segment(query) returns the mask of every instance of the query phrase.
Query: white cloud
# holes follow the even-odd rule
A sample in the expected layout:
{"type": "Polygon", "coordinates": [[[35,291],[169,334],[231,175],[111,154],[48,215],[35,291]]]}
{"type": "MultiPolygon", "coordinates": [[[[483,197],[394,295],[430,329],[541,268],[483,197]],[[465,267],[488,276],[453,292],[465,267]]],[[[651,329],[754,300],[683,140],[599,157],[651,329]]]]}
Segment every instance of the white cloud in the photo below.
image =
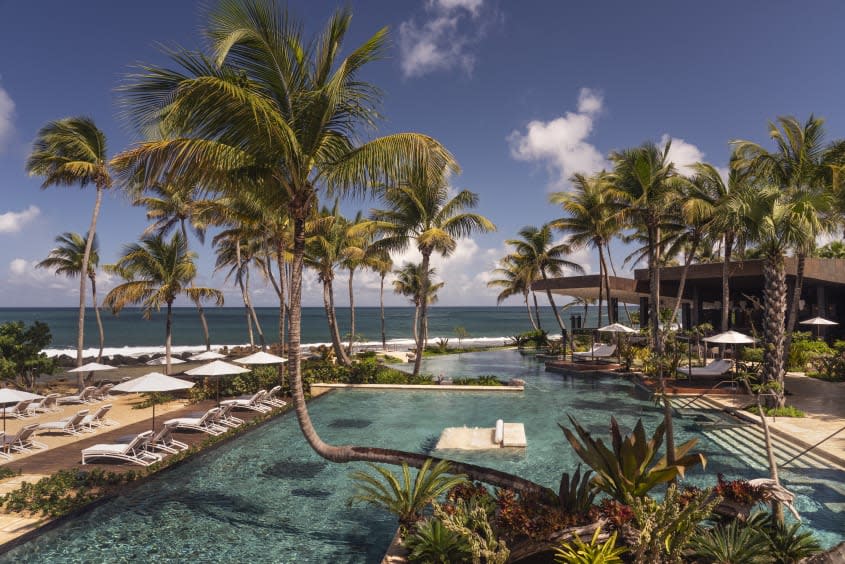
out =
{"type": "Polygon", "coordinates": [[[400,23],[399,32],[400,64],[404,77],[416,77],[437,71],[458,69],[468,74],[472,72],[476,59],[473,48],[483,35],[485,30],[484,18],[480,18],[483,7],[483,0],[430,0],[426,5],[427,16],[420,22],[413,18],[400,23]]]}
{"type": "Polygon", "coordinates": [[[17,233],[28,223],[34,219],[41,213],[37,206],[31,205],[27,208],[19,212],[12,211],[0,214],[0,233],[17,233]]]}
{"type": "Polygon", "coordinates": [[[675,164],[676,169],[682,174],[689,175],[694,173],[692,165],[699,162],[703,162],[705,154],[696,146],[681,139],[672,137],[668,134],[663,134],[660,141],[660,146],[663,147],[670,139],[672,143],[668,155],[668,159],[675,164]]]}
{"type": "Polygon", "coordinates": [[[0,152],[2,152],[14,132],[14,124],[13,120],[14,116],[15,105],[12,99],[4,89],[0,86],[0,152]]]}
{"type": "Polygon", "coordinates": [[[609,165],[600,151],[587,141],[593,130],[596,117],[603,108],[603,98],[599,92],[583,87],[579,94],[577,112],[567,112],[562,116],[547,122],[537,120],[529,122],[524,133],[514,130],[508,138],[511,148],[511,156],[517,160],[545,162],[557,177],[554,183],[559,187],[566,186],[569,178],[575,173],[595,173],[609,165]]]}
{"type": "Polygon", "coordinates": [[[9,269],[12,273],[18,276],[24,275],[30,266],[30,264],[25,259],[17,258],[11,261],[9,265],[9,269]]]}

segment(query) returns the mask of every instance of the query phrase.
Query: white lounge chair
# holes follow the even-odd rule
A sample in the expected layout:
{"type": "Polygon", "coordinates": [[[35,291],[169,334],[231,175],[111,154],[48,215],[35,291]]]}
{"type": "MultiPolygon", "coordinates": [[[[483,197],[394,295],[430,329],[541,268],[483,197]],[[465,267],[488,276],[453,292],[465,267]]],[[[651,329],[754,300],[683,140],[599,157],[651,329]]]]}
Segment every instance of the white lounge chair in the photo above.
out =
{"type": "Polygon", "coordinates": [[[285,406],[286,402],[278,397],[278,395],[281,391],[281,387],[282,386],[278,385],[274,387],[262,398],[261,403],[268,406],[272,408],[280,408],[285,406]]]}
{"type": "Polygon", "coordinates": [[[589,351],[579,352],[572,353],[574,358],[580,360],[603,359],[609,358],[616,355],[616,345],[599,343],[595,343],[589,351]]]}
{"type": "Polygon", "coordinates": [[[80,426],[92,431],[96,428],[110,424],[106,416],[112,408],[112,404],[106,404],[97,409],[97,411],[84,417],[80,424],[80,426]]]}
{"type": "Polygon", "coordinates": [[[243,424],[245,421],[231,414],[231,412],[234,407],[232,404],[222,404],[217,413],[211,417],[211,422],[214,424],[222,427],[235,428],[243,424]]]}
{"type": "Polygon", "coordinates": [[[78,412],[72,416],[58,421],[42,423],[38,425],[38,430],[51,432],[62,433],[72,435],[78,435],[85,430],[81,424],[83,420],[90,412],[86,409],[78,412]]]}
{"type": "Polygon", "coordinates": [[[696,376],[700,377],[705,376],[711,376],[716,377],[725,375],[730,372],[733,367],[733,361],[729,359],[718,359],[712,361],[704,367],[686,367],[678,368],[677,372],[686,376],[696,376]]]}
{"type": "Polygon", "coordinates": [[[267,390],[259,390],[257,393],[249,397],[245,397],[222,401],[220,405],[231,405],[236,409],[247,409],[263,413],[269,412],[271,408],[261,403],[263,398],[267,395],[267,390]]]}
{"type": "Polygon", "coordinates": [[[13,417],[12,418],[22,419],[30,415],[28,412],[29,405],[30,406],[34,400],[30,399],[20,401],[13,406],[3,409],[5,418],[13,417]]]}
{"type": "Polygon", "coordinates": [[[56,400],[59,405],[70,404],[76,404],[89,403],[93,400],[92,395],[98,388],[94,386],[88,386],[82,390],[79,394],[60,397],[56,400]]]}
{"type": "MultiPolygon", "coordinates": [[[[5,448],[1,448],[3,449],[0,449],[0,458],[4,459],[8,459],[7,460],[12,458],[10,452],[8,452],[5,448]]],[[[5,441],[6,436],[4,432],[0,431],[0,440],[5,441]]]]}
{"type": "Polygon", "coordinates": [[[179,441],[173,438],[172,433],[176,429],[176,424],[165,423],[157,433],[152,436],[148,444],[148,449],[159,450],[172,454],[190,448],[187,444],[179,441]]]}
{"type": "Polygon", "coordinates": [[[93,399],[98,400],[103,400],[110,399],[109,393],[114,384],[110,383],[103,383],[93,391],[91,395],[93,399]]]}
{"type": "Polygon", "coordinates": [[[227,429],[212,422],[220,408],[214,408],[210,409],[199,417],[188,417],[176,418],[165,421],[165,425],[172,424],[176,425],[174,430],[179,430],[184,429],[204,432],[215,436],[223,434],[227,429]]]}
{"type": "Polygon", "coordinates": [[[28,412],[33,415],[41,413],[55,412],[60,410],[57,401],[59,397],[59,393],[50,393],[41,400],[35,401],[28,406],[28,412]]]}
{"type": "Polygon", "coordinates": [[[38,442],[32,439],[34,433],[39,427],[38,423],[23,426],[14,436],[4,435],[2,444],[5,451],[26,452],[31,452],[33,448],[43,449],[48,448],[46,444],[38,442]]]}
{"type": "Polygon", "coordinates": [[[86,464],[89,459],[100,459],[104,458],[121,460],[144,466],[148,466],[161,460],[163,456],[148,451],[147,447],[153,434],[153,431],[146,431],[136,436],[133,440],[126,444],[99,444],[86,448],[81,451],[82,457],[82,465],[86,464]]]}

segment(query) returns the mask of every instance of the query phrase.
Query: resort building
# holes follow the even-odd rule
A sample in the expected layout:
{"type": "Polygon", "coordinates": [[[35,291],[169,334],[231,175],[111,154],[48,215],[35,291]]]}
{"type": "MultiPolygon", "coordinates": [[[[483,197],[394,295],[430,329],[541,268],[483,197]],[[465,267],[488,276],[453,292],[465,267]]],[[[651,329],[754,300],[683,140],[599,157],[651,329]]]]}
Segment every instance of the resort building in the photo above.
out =
{"type": "MultiPolygon", "coordinates": [[[[804,278],[798,320],[816,317],[822,317],[842,324],[845,320],[845,259],[808,258],[805,262],[804,278]]],[[[690,264],[682,297],[681,322],[684,329],[703,323],[709,323],[718,328],[720,324],[722,305],[722,263],[690,264]]],[[[748,329],[754,327],[761,329],[764,280],[762,259],[732,262],[729,268],[730,306],[729,324],[731,328],[748,329]]],[[[633,278],[611,276],[609,280],[612,313],[618,321],[620,303],[639,305],[639,321],[642,328],[648,324],[649,289],[649,269],[636,269],[633,278]]],[[[532,285],[534,291],[549,291],[563,296],[593,299],[598,298],[600,275],[586,275],[539,280],[532,285]]],[[[661,268],[661,307],[672,307],[677,295],[684,268],[677,266],[661,268]]],[[[789,297],[795,285],[798,260],[789,256],[785,261],[789,297]]],[[[822,335],[838,335],[845,330],[841,325],[818,328],[822,335]]]]}

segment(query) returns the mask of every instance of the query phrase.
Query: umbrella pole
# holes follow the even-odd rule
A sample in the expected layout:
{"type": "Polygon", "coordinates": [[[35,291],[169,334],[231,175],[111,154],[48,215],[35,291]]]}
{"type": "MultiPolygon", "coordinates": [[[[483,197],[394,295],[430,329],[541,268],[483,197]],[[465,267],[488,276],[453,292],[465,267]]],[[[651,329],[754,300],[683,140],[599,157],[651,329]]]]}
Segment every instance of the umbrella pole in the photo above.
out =
{"type": "Polygon", "coordinates": [[[220,407],[220,380],[221,378],[218,374],[217,379],[217,407],[220,407]]]}
{"type": "Polygon", "coordinates": [[[152,431],[156,430],[155,429],[155,408],[156,404],[155,400],[155,396],[153,396],[152,399],[152,431]]]}

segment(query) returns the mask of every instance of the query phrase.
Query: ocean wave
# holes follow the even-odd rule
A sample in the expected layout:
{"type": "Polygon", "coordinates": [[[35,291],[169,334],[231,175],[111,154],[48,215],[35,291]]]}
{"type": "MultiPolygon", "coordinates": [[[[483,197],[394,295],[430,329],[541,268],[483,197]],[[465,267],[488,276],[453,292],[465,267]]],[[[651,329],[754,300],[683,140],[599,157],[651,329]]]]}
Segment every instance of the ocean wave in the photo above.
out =
{"type": "MultiPolygon", "coordinates": [[[[145,345],[140,346],[108,347],[103,348],[103,357],[112,357],[116,356],[133,357],[164,354],[165,346],[145,345]]],[[[460,342],[463,347],[470,348],[503,345],[511,339],[508,335],[499,337],[467,337],[460,342]]],[[[387,339],[387,350],[404,350],[414,346],[414,340],[410,338],[387,339]]],[[[205,350],[205,345],[182,345],[171,347],[172,354],[197,353],[205,350]]],[[[75,357],[76,348],[49,348],[42,351],[49,357],[68,356],[75,357]]],[[[382,349],[382,341],[367,341],[354,344],[357,349],[382,349]]],[[[237,344],[211,344],[212,350],[229,349],[236,347],[248,347],[247,342],[237,344]]],[[[305,351],[322,345],[331,346],[331,342],[315,342],[313,343],[303,343],[300,349],[305,351]]],[[[99,348],[87,348],[82,351],[85,358],[92,358],[97,356],[99,348]]],[[[442,337],[433,336],[429,337],[429,345],[434,345],[442,337]]],[[[454,346],[458,344],[457,339],[453,337],[448,337],[450,345],[454,346]]]]}

